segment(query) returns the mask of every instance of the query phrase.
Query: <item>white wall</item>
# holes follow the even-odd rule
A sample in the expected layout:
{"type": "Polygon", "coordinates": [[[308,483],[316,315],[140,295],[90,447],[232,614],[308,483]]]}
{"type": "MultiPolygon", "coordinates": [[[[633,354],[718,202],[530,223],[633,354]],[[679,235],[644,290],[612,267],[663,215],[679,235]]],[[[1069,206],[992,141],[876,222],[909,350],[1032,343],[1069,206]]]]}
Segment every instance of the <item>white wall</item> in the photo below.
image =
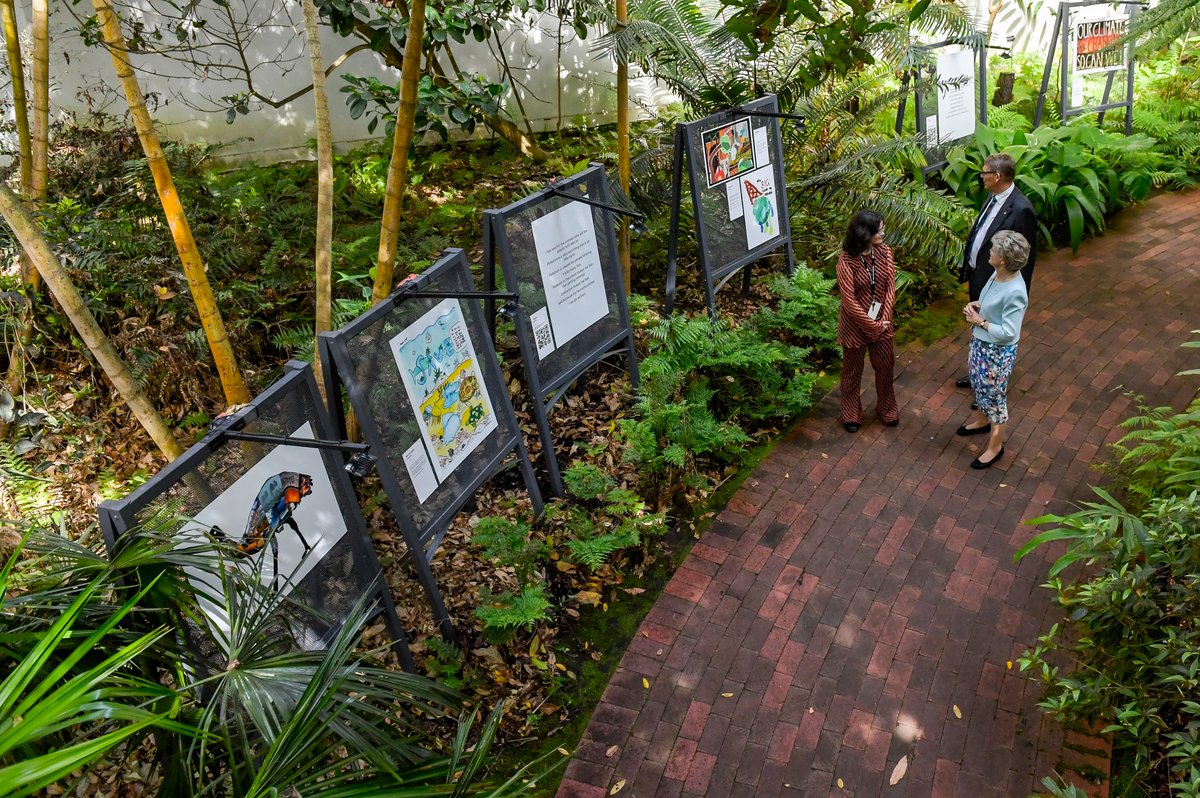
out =
{"type": "MultiPolygon", "coordinates": [[[[270,161],[309,157],[305,144],[316,137],[311,94],[307,94],[278,109],[263,106],[227,125],[224,111],[216,110],[220,96],[244,91],[244,85],[220,80],[216,68],[201,76],[164,57],[133,56],[144,93],[159,101],[151,112],[159,126],[173,138],[219,144],[218,156],[224,159],[270,161]]],[[[534,130],[555,130],[560,115],[565,126],[582,117],[597,123],[615,119],[614,69],[610,60],[591,53],[597,34],[578,42],[568,26],[560,56],[556,35],[558,18],[545,16],[507,34],[503,49],[522,87],[516,88],[534,130]],[[562,74],[561,96],[557,83],[562,74]]],[[[84,45],[78,34],[79,22],[74,15],[91,11],[89,2],[72,7],[66,3],[51,3],[51,104],[54,112],[100,110],[116,115],[125,114],[125,104],[107,51],[84,45]]],[[[248,3],[271,27],[257,32],[248,51],[255,87],[262,93],[280,99],[311,83],[308,55],[304,42],[302,9],[296,0],[275,0],[276,6],[248,3]]],[[[327,79],[335,138],[341,149],[369,138],[366,116],[352,121],[344,99],[342,74],[369,75],[393,84],[399,81],[398,71],[386,68],[375,54],[366,49],[351,56],[327,79]]],[[[478,69],[494,79],[501,73],[486,44],[454,45],[455,58],[464,69],[478,69]]],[[[327,66],[360,41],[341,37],[322,27],[322,51],[327,66]]],[[[631,98],[648,108],[671,99],[642,77],[631,84],[631,98]]],[[[29,2],[18,2],[18,17],[28,38],[29,2]]],[[[510,95],[505,104],[521,126],[518,105],[510,95]]],[[[142,7],[148,25],[154,20],[147,8],[142,7]]],[[[235,58],[234,50],[224,47],[225,58],[235,58]]]]}

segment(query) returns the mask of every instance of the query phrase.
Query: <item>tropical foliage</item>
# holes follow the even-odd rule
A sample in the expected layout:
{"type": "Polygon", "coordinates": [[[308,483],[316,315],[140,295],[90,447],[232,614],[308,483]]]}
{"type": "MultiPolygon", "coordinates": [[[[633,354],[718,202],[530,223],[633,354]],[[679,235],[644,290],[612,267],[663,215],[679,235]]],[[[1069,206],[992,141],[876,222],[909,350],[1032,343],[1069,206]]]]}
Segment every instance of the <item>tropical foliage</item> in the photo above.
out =
{"type": "Polygon", "coordinates": [[[302,651],[286,623],[287,614],[305,611],[236,569],[220,567],[220,556],[207,546],[182,547],[149,533],[130,534],[119,541],[112,560],[54,534],[31,532],[0,573],[0,651],[16,665],[0,686],[0,777],[12,795],[28,795],[110,755],[135,749],[153,732],[157,754],[154,780],[161,795],[263,796],[289,794],[338,796],[517,795],[530,789],[534,773],[526,769],[498,783],[478,781],[501,709],[474,736],[475,717],[457,692],[424,678],[393,670],[353,650],[373,608],[358,605],[326,651],[302,651]],[[190,576],[200,570],[222,580],[225,598],[207,595],[190,576]],[[228,630],[214,624],[212,612],[201,610],[200,599],[218,602],[227,614],[228,630]],[[216,661],[196,657],[219,638],[227,645],[216,661]],[[436,748],[441,738],[455,741],[447,751],[436,748]],[[436,735],[436,727],[450,724],[450,733],[436,735]]]}
{"type": "Polygon", "coordinates": [[[1021,666],[1045,683],[1046,694],[1040,705],[1064,722],[1100,723],[1114,738],[1114,745],[1132,750],[1136,766],[1151,784],[1169,784],[1172,796],[1200,796],[1200,626],[1200,475],[1200,404],[1198,400],[1181,414],[1166,408],[1146,409],[1123,424],[1129,431],[1117,445],[1118,473],[1127,481],[1123,500],[1100,488],[1093,488],[1099,501],[1086,502],[1075,513],[1034,518],[1028,523],[1053,525],[1037,535],[1016,554],[1019,559],[1048,544],[1066,544],[1066,550],[1050,565],[1048,585],[1067,618],[1039,638],[1038,645],[1021,658],[1021,666]],[[1070,666],[1061,666],[1063,652],[1069,653],[1070,666]]]}

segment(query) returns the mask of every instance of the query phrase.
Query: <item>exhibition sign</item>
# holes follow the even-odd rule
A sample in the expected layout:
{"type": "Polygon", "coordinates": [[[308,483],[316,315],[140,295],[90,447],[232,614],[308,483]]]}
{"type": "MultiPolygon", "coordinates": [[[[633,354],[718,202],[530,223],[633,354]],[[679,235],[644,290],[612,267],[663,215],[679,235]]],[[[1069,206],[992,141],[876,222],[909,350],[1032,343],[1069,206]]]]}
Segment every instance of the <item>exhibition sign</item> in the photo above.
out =
{"type": "MultiPolygon", "coordinates": [[[[917,82],[912,93],[915,117],[915,129],[925,142],[923,148],[926,161],[921,174],[926,175],[945,167],[948,148],[974,135],[977,123],[987,124],[987,72],[986,53],[981,44],[959,40],[948,40],[916,47],[918,60],[923,64],[904,80],[906,87],[911,83],[914,76],[929,75],[926,83],[917,82]]],[[[907,103],[907,93],[901,95],[896,120],[896,133],[903,132],[907,103]]]]}
{"type": "Polygon", "coordinates": [[[417,573],[443,635],[452,640],[455,634],[429,563],[452,520],[477,489],[512,457],[521,471],[536,517],[544,508],[506,387],[463,251],[453,248],[422,274],[406,281],[390,296],[338,331],[322,333],[318,338],[328,397],[340,397],[343,386],[372,454],[378,456],[378,472],[417,573]]]}
{"type": "Polygon", "coordinates": [[[221,568],[184,567],[207,623],[182,618],[183,632],[197,656],[197,668],[211,667],[230,645],[230,601],[261,600],[283,618],[299,647],[322,649],[338,631],[352,607],[365,596],[379,604],[405,667],[412,669],[412,661],[347,471],[345,455],[339,449],[309,366],[296,360],[288,364],[285,375],[249,404],[214,423],[214,428],[197,444],[124,499],[101,503],[98,518],[111,554],[122,536],[138,528],[173,537],[180,552],[212,558],[221,568]],[[238,597],[228,595],[239,583],[259,586],[238,597]],[[236,440],[234,429],[261,440],[236,440]]]}
{"type": "Polygon", "coordinates": [[[1062,121],[1081,114],[1096,113],[1101,124],[1106,111],[1125,108],[1125,133],[1131,135],[1135,60],[1133,42],[1122,42],[1140,7],[1140,2],[1111,2],[1085,0],[1084,2],[1062,2],[1048,49],[1034,120],[1035,128],[1041,122],[1051,74],[1056,63],[1059,69],[1059,102],[1062,121]]]}
{"type": "Polygon", "coordinates": [[[782,248],[788,275],[795,270],[787,202],[780,120],[777,99],[771,94],[740,107],[676,126],[671,224],[668,246],[666,312],[673,311],[677,285],[678,244],[681,225],[685,163],[699,248],[699,259],[709,315],[716,317],[715,291],[742,269],[748,282],[751,264],[782,248]]]}
{"type": "Polygon", "coordinates": [[[484,257],[485,287],[490,291],[497,287],[499,266],[505,286],[520,298],[511,313],[529,390],[551,489],[558,496],[564,492],[548,413],[576,380],[599,362],[614,355],[624,356],[634,386],[638,381],[636,354],[616,242],[614,209],[604,168],[596,164],[501,209],[484,213],[484,257]]]}

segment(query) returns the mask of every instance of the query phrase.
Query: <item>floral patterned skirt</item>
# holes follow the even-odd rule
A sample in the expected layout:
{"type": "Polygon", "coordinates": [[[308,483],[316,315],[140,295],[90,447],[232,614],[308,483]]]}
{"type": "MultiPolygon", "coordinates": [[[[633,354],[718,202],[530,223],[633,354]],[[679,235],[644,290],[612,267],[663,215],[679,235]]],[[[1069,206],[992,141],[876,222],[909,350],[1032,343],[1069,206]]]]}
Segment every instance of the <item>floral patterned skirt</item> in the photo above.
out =
{"type": "Polygon", "coordinates": [[[988,342],[972,337],[969,345],[968,360],[968,372],[978,406],[992,424],[1005,424],[1008,420],[1006,393],[1009,380],[1017,353],[1017,344],[1003,345],[988,342]]]}

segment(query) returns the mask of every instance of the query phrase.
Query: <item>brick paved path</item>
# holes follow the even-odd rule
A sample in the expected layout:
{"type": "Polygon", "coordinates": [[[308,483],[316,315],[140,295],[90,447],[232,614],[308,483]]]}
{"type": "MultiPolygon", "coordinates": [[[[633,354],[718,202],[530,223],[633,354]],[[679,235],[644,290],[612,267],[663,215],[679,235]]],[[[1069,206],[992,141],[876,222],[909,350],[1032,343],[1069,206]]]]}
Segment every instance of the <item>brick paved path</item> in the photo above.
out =
{"type": "Polygon", "coordinates": [[[681,796],[1026,796],[1061,762],[1064,732],[1037,712],[1038,688],[1007,664],[1057,619],[1043,583],[1048,555],[1032,556],[1015,565],[1012,555],[1034,532],[1021,519],[1068,510],[1070,501],[1088,498],[1089,463],[1104,457],[1104,444],[1120,435],[1115,426],[1135,409],[1122,388],[1144,393],[1153,404],[1183,408],[1196,381],[1171,376],[1196,364],[1179,346],[1200,323],[1200,192],[1162,196],[1122,214],[1108,235],[1085,243],[1076,257],[1064,250],[1039,258],[1031,310],[1026,319],[1010,394],[1011,420],[1005,458],[989,471],[969,470],[984,441],[953,434],[969,413],[970,392],[952,386],[965,367],[965,335],[900,351],[896,384],[903,415],[899,429],[885,429],[873,416],[874,396],[866,395],[867,423],[856,436],[841,431],[834,392],[751,475],[691,552],[639,629],[597,707],[557,795],[561,798],[599,798],[623,782],[619,795],[649,798],[681,796]],[[907,774],[896,786],[887,784],[897,763],[909,755],[907,774]]]}

